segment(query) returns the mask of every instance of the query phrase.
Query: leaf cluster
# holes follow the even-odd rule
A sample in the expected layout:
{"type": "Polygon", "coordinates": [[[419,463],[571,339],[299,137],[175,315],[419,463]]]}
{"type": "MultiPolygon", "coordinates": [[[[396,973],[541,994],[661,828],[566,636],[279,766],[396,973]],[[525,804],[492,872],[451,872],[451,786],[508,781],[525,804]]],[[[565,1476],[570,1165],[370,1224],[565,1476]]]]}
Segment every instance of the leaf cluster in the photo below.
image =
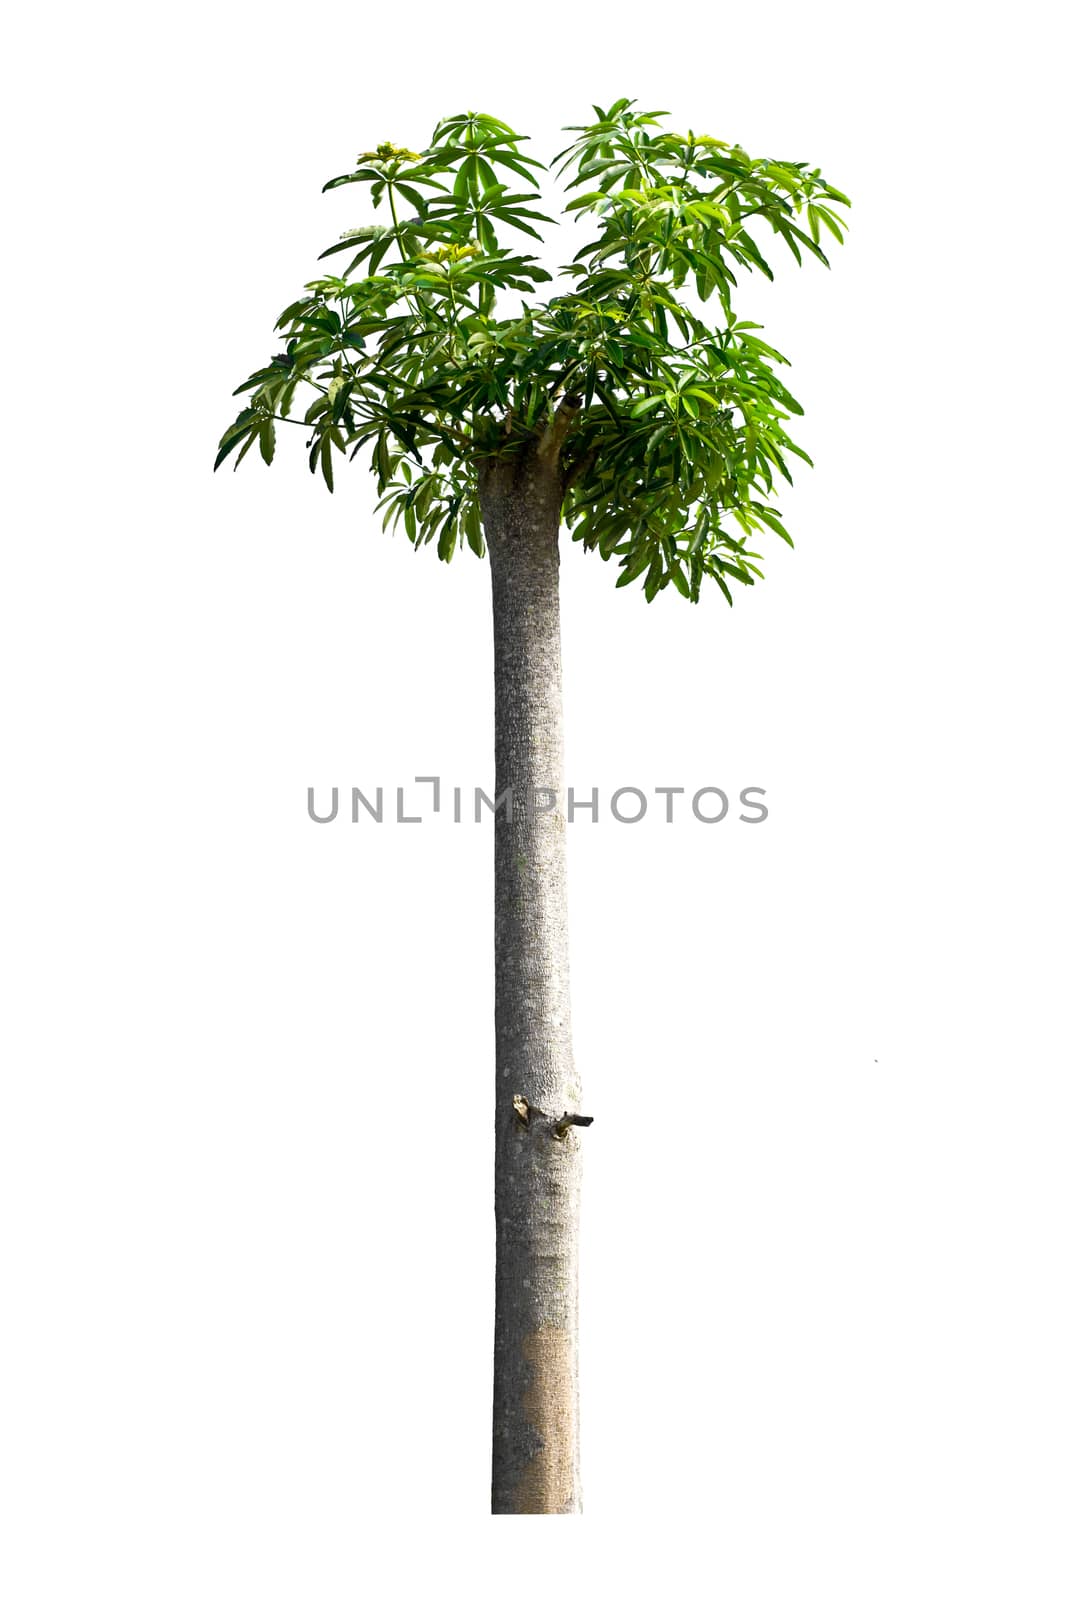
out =
{"type": "Polygon", "coordinates": [[[766,530],[791,543],[774,499],[780,480],[791,482],[790,459],[810,460],[786,428],[803,410],[782,379],[786,358],[735,312],[732,298],[742,271],[774,276],[765,252],[775,236],[796,261],[826,261],[824,242],[843,239],[845,196],[804,163],[759,160],[715,138],[664,131],[660,118],[622,99],[583,126],[551,165],[574,194],[565,209],[594,232],[557,276],[557,293],[538,303],[532,297],[552,276],[524,242],[553,221],[540,207],[547,169],[522,149],[527,140],[496,118],[471,112],[443,120],[421,153],[383,142],[325,188],[364,184],[382,223],[351,229],[319,259],[346,258],[283,311],[276,325],[286,347],[240,386],[244,407],[221,439],[216,463],[242,460],[254,446],[271,463],[280,423],[303,428],[310,466],[332,491],[335,460],[368,449],[386,526],[399,526],[416,548],[433,544],[446,562],[464,544],[483,555],[477,479],[486,460],[520,452],[543,435],[564,393],[583,402],[563,446],[564,519],[582,546],[619,563],[618,585],[641,581],[648,600],[670,586],[694,602],[708,577],[732,604],[731,584],[751,585],[761,575],[752,537],[766,530]]]}

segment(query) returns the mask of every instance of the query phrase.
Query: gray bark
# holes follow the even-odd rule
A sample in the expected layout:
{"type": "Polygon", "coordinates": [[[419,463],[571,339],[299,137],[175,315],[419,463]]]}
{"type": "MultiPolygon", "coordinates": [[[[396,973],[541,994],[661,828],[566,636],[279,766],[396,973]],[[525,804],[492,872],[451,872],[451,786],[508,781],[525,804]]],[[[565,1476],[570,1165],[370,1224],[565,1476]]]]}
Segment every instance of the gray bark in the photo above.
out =
{"type": "Polygon", "coordinates": [[[559,602],[559,528],[562,493],[554,448],[509,462],[492,463],[481,474],[481,507],[492,571],[496,710],[496,795],[511,794],[511,806],[498,809],[495,824],[496,1123],[496,1297],[492,1509],[497,1514],[580,1512],[577,1363],[577,1244],[582,1135],[561,1120],[584,1111],[572,1055],[567,923],[559,602]],[[534,790],[553,791],[559,808],[547,809],[548,797],[534,790]]]}

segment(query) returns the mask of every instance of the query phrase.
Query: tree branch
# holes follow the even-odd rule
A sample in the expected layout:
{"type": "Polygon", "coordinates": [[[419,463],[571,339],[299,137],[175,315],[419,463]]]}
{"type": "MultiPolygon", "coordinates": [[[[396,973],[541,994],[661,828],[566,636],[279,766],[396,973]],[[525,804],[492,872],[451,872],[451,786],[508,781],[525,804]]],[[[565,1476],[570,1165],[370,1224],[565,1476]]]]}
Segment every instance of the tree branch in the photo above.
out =
{"type": "Polygon", "coordinates": [[[564,395],[550,422],[543,432],[537,451],[538,457],[550,465],[554,465],[558,460],[563,443],[581,408],[582,402],[581,395],[571,392],[564,395]]]}
{"type": "Polygon", "coordinates": [[[555,1122],[552,1131],[554,1136],[558,1139],[565,1139],[571,1126],[586,1127],[592,1125],[594,1118],[590,1116],[575,1114],[567,1114],[555,1122]]]}
{"type": "Polygon", "coordinates": [[[578,457],[564,473],[562,483],[565,495],[594,461],[597,453],[596,448],[590,448],[582,456],[578,457]]]}

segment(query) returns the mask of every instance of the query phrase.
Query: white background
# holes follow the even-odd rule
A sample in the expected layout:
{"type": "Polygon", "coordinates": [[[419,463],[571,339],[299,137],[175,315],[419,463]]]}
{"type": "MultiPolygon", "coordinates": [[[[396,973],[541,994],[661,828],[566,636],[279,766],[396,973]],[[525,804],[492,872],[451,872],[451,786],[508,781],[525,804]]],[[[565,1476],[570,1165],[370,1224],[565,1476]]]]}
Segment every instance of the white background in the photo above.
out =
{"type": "Polygon", "coordinates": [[[1064,1595],[1065,1361],[1060,722],[1064,569],[1056,429],[1063,359],[1052,41],[1034,6],[495,7],[236,5],[55,7],[15,31],[6,94],[4,727],[3,1439],[6,1595],[225,1600],[460,1592],[480,1596],[664,1591],[753,1599],[1064,1595]],[[786,505],[798,550],[768,550],[769,581],[734,607],[613,590],[614,571],[567,545],[563,567],[569,777],[575,786],[765,786],[770,820],[571,828],[574,1015],[587,1107],[582,1354],[584,1518],[533,1527],[487,1515],[491,1344],[491,826],[310,824],[305,787],[491,783],[489,570],[467,555],[448,568],[379,533],[363,457],[329,499],[291,432],[275,464],[210,475],[214,444],[239,405],[228,395],[278,345],[270,327],[340,231],[368,219],[362,190],[318,191],[380,138],[421,146],[439,115],[474,106],[511,120],[547,158],[591,105],[626,94],[758,153],[816,161],[856,202],[846,250],[738,296],[794,361],[789,380],[809,409],[798,436],[817,459],[786,505]]]}

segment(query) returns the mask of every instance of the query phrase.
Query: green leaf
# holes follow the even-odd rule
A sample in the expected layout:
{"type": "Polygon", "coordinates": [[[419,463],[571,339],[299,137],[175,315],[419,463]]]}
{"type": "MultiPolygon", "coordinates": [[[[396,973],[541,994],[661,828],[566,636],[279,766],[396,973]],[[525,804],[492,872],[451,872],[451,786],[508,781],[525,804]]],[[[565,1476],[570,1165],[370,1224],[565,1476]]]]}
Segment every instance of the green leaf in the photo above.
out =
{"type": "Polygon", "coordinates": [[[453,508],[447,518],[438,540],[438,554],[440,559],[445,562],[450,562],[455,551],[458,531],[455,509],[453,508]]]}
{"type": "Polygon", "coordinates": [[[480,559],[485,553],[485,547],[479,509],[477,501],[472,498],[468,501],[464,511],[463,532],[469,546],[480,559]]]}
{"type": "Polygon", "coordinates": [[[254,421],[259,415],[254,409],[248,408],[241,412],[236,420],[221,438],[213,469],[215,471],[252,428],[259,425],[254,421]]]}
{"type": "Polygon", "coordinates": [[[257,438],[257,430],[253,429],[246,434],[233,466],[235,471],[257,438]]]}
{"type": "Polygon", "coordinates": [[[652,552],[650,548],[643,556],[631,561],[624,562],[624,569],[616,584],[616,588],[621,588],[634,581],[645,571],[652,558],[652,552]]]}

